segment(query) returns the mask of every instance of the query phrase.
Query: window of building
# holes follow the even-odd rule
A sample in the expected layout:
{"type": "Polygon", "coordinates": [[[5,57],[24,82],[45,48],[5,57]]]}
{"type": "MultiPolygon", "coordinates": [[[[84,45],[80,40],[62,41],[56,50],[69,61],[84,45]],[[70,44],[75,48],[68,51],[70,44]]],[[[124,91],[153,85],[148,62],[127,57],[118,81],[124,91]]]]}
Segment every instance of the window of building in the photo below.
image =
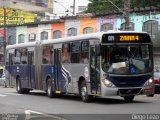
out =
{"type": "Polygon", "coordinates": [[[77,34],[77,29],[73,27],[71,28],[69,28],[68,31],[68,36],[76,36],[77,34]]]}
{"type": "Polygon", "coordinates": [[[24,34],[20,34],[19,36],[18,34],[18,43],[24,43],[25,39],[25,35],[24,34]]]}
{"type": "Polygon", "coordinates": [[[81,61],[80,59],[81,63],[88,63],[89,61],[89,41],[85,41],[81,43],[81,61]]]}
{"type": "Polygon", "coordinates": [[[47,40],[48,38],[48,32],[44,31],[42,32],[41,33],[41,40],[47,40]]]}
{"type": "Polygon", "coordinates": [[[16,42],[12,35],[8,37],[8,45],[12,45],[16,43],[16,42]]]}
{"type": "Polygon", "coordinates": [[[87,27],[83,29],[83,34],[92,33],[93,33],[93,28],[91,27],[87,27]]]}
{"type": "Polygon", "coordinates": [[[70,63],[71,62],[70,53],[70,43],[66,43],[62,45],[62,63],[70,63]]]}
{"type": "Polygon", "coordinates": [[[113,30],[113,24],[109,23],[104,23],[106,24],[101,25],[101,31],[104,31],[113,30]]]}
{"type": "MultiPolygon", "coordinates": [[[[129,29],[130,31],[134,31],[134,24],[135,23],[131,22],[129,24],[129,29]]],[[[121,28],[121,30],[125,30],[125,23],[122,23],[121,26],[120,30],[121,28]]]]}
{"type": "Polygon", "coordinates": [[[80,42],[73,42],[71,45],[71,63],[80,63],[80,46],[81,46],[80,42]]]}
{"type": "Polygon", "coordinates": [[[159,31],[158,30],[158,25],[159,27],[158,21],[152,20],[150,20],[143,23],[142,31],[144,31],[150,34],[151,38],[154,39],[158,39],[158,35],[159,31]]]}
{"type": "Polygon", "coordinates": [[[56,30],[58,31],[54,31],[53,34],[53,39],[60,38],[62,37],[62,34],[60,30],[56,30]]]}
{"type": "Polygon", "coordinates": [[[34,33],[30,33],[29,36],[29,42],[35,41],[36,39],[36,34],[34,33]]]}
{"type": "Polygon", "coordinates": [[[42,59],[43,57],[42,62],[44,64],[50,64],[51,63],[51,59],[53,55],[53,53],[51,47],[52,46],[44,46],[43,49],[43,55],[42,59]]]}
{"type": "Polygon", "coordinates": [[[27,64],[27,48],[23,48],[22,50],[21,48],[21,64],[27,64]]]}

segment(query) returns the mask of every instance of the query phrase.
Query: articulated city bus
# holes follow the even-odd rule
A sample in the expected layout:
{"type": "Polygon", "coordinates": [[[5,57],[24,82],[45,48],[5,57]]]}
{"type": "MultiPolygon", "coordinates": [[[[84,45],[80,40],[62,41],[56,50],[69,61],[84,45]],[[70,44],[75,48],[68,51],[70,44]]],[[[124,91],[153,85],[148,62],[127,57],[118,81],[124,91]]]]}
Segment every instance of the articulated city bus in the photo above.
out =
{"type": "Polygon", "coordinates": [[[8,45],[6,49],[6,68],[9,86],[13,87],[16,86],[17,93],[27,93],[31,90],[37,89],[46,91],[48,97],[53,97],[59,94],[71,94],[80,95],[84,102],[89,102],[95,97],[118,96],[124,97],[125,102],[130,102],[134,99],[135,95],[145,94],[148,95],[154,95],[153,67],[153,52],[152,43],[150,37],[147,33],[141,32],[119,31],[111,31],[109,32],[105,32],[95,33],[78,36],[50,40],[46,40],[38,42],[23,43],[15,45],[8,45]]]}

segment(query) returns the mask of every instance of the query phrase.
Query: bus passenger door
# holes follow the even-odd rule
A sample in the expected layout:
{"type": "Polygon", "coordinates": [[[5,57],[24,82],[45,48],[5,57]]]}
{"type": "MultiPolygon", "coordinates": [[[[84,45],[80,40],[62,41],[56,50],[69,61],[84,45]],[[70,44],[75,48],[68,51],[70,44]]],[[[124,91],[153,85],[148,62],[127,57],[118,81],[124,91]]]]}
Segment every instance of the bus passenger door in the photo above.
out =
{"type": "Polygon", "coordinates": [[[91,91],[92,94],[100,94],[100,62],[99,49],[98,45],[94,45],[90,47],[90,77],[91,91]]]}
{"type": "Polygon", "coordinates": [[[61,91],[60,84],[59,86],[60,82],[60,78],[59,77],[61,65],[61,49],[58,48],[54,49],[54,83],[55,87],[54,85],[56,93],[57,91],[61,91]]]}
{"type": "Polygon", "coordinates": [[[34,76],[35,71],[34,64],[34,52],[32,51],[28,51],[28,88],[33,88],[34,76]]]}
{"type": "Polygon", "coordinates": [[[14,54],[9,53],[9,79],[8,84],[11,88],[12,87],[15,85],[14,82],[14,77],[13,79],[14,73],[14,60],[13,62],[14,58],[14,54]]]}

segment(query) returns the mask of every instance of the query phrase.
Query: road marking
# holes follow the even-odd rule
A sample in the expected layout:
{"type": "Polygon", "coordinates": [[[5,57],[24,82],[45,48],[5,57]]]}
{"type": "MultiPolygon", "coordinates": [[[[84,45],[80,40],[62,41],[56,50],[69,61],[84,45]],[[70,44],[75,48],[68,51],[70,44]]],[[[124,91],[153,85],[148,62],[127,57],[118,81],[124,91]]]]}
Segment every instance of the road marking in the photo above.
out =
{"type": "Polygon", "coordinates": [[[25,110],[25,114],[32,114],[30,113],[41,114],[39,115],[44,114],[36,111],[29,110],[25,110]]]}
{"type": "Polygon", "coordinates": [[[6,97],[10,95],[17,96],[23,95],[22,94],[10,93],[2,93],[1,95],[0,93],[0,97],[6,97]]]}
{"type": "Polygon", "coordinates": [[[30,120],[31,118],[31,113],[42,115],[42,113],[35,111],[29,110],[25,110],[26,117],[25,120],[30,120]]]}
{"type": "Polygon", "coordinates": [[[29,120],[33,117],[32,116],[31,114],[35,114],[42,115],[42,116],[52,118],[56,120],[67,120],[65,119],[64,118],[52,115],[48,115],[40,112],[29,110],[25,110],[26,117],[25,120],[29,120]]]}
{"type": "Polygon", "coordinates": [[[17,95],[18,96],[23,94],[11,93],[5,93],[3,94],[12,95],[17,95]]]}
{"type": "Polygon", "coordinates": [[[0,97],[5,97],[9,95],[6,95],[0,94],[0,97]]]}

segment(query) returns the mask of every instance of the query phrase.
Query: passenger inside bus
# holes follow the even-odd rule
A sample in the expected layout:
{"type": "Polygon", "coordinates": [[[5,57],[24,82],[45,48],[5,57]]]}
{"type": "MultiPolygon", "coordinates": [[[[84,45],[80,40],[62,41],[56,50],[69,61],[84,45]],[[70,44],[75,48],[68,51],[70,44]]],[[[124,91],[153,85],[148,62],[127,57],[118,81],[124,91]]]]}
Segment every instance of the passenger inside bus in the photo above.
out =
{"type": "Polygon", "coordinates": [[[15,50],[15,54],[14,63],[16,64],[20,64],[20,51],[19,50],[15,50]]]}
{"type": "Polygon", "coordinates": [[[121,52],[117,49],[113,50],[110,54],[110,63],[113,63],[122,62],[122,57],[123,57],[121,52]]]}
{"type": "Polygon", "coordinates": [[[63,51],[62,54],[62,63],[70,63],[70,54],[69,49],[70,51],[69,46],[68,44],[63,44],[62,51],[63,51]]]}
{"type": "Polygon", "coordinates": [[[27,49],[21,49],[21,64],[27,64],[27,49]]]}
{"type": "Polygon", "coordinates": [[[88,57],[88,52],[84,52],[86,53],[82,53],[81,56],[81,63],[88,63],[89,62],[88,57]]]}

